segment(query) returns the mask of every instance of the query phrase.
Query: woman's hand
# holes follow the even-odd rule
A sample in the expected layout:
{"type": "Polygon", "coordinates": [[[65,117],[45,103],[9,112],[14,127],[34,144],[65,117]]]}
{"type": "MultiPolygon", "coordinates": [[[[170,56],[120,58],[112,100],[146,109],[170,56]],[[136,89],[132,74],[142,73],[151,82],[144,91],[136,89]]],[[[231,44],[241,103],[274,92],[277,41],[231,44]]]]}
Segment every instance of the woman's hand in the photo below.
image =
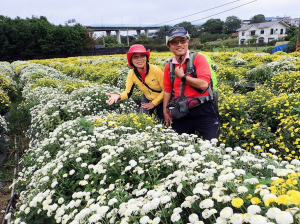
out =
{"type": "Polygon", "coordinates": [[[142,108],[144,108],[148,110],[153,109],[155,107],[153,103],[151,102],[147,103],[143,103],[142,105],[142,108]]]}
{"type": "Polygon", "coordinates": [[[166,110],[163,111],[164,117],[164,119],[167,126],[168,127],[172,124],[172,120],[170,116],[166,110]]]}
{"type": "Polygon", "coordinates": [[[110,94],[108,92],[106,95],[111,97],[106,101],[107,104],[112,105],[112,104],[117,102],[120,98],[120,95],[118,94],[110,94]]]}

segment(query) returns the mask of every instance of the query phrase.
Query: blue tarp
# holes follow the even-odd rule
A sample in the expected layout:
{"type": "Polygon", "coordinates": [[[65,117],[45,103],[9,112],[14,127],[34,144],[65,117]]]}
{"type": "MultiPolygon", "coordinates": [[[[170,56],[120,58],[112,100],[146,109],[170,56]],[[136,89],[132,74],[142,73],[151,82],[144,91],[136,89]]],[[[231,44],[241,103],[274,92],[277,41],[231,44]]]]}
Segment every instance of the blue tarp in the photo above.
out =
{"type": "Polygon", "coordinates": [[[281,45],[274,47],[272,53],[270,54],[276,53],[274,52],[281,51],[286,52],[287,51],[289,47],[293,46],[293,44],[284,44],[282,45],[281,45]]]}
{"type": "Polygon", "coordinates": [[[270,54],[272,54],[278,51],[282,51],[285,52],[287,48],[287,44],[282,44],[284,45],[281,45],[274,47],[272,53],[270,54]]]}

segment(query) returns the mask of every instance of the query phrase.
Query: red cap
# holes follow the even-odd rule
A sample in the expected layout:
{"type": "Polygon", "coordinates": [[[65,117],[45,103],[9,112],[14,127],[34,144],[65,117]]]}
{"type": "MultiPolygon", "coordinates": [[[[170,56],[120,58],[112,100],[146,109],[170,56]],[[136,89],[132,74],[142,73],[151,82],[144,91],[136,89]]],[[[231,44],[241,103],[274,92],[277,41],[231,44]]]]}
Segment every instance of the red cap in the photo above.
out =
{"type": "Polygon", "coordinates": [[[148,59],[150,58],[150,51],[148,48],[147,52],[144,46],[139,44],[134,44],[136,45],[132,45],[127,53],[126,52],[129,67],[133,68],[133,66],[131,62],[131,58],[134,53],[142,53],[147,55],[148,59]]]}

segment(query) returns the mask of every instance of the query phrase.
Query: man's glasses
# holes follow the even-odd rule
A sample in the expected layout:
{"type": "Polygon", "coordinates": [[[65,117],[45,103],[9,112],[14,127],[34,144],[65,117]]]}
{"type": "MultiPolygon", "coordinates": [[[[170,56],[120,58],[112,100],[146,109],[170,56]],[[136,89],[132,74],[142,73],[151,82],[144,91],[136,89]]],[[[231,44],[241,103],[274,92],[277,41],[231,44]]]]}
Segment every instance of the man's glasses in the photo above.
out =
{"type": "Polygon", "coordinates": [[[137,60],[140,58],[143,59],[147,56],[144,54],[140,54],[142,55],[137,56],[139,55],[134,55],[132,58],[132,59],[137,60]]]}
{"type": "Polygon", "coordinates": [[[186,38],[184,38],[180,40],[175,40],[169,41],[170,44],[174,46],[178,45],[180,41],[181,45],[182,44],[188,43],[187,42],[188,39],[186,38]]]}

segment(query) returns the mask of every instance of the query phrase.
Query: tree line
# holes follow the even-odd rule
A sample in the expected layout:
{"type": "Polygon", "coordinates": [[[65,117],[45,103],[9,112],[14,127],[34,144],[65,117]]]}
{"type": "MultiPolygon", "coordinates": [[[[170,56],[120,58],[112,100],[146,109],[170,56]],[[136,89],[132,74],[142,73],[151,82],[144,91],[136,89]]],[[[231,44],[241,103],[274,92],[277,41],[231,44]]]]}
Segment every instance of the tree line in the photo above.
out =
{"type": "Polygon", "coordinates": [[[44,54],[54,54],[63,53],[71,55],[76,52],[81,52],[83,49],[88,47],[91,41],[91,38],[87,29],[87,28],[79,24],[77,24],[71,27],[66,25],[64,26],[60,25],[56,26],[49,22],[46,17],[42,16],[38,18],[35,17],[23,19],[17,17],[14,19],[0,15],[0,60],[9,60],[15,55],[20,55],[23,57],[29,57],[37,52],[41,52],[44,54]]]}
{"type": "MultiPolygon", "coordinates": [[[[24,58],[32,56],[37,52],[47,55],[56,54],[63,54],[70,55],[80,52],[85,49],[89,49],[96,44],[101,45],[105,45],[105,47],[124,46],[130,45],[138,43],[143,44],[152,49],[159,51],[168,50],[165,45],[165,38],[171,26],[166,25],[161,27],[160,30],[154,33],[155,38],[147,38],[145,34],[137,36],[121,36],[121,43],[118,43],[114,36],[110,36],[96,37],[93,31],[86,28],[78,23],[72,26],[64,25],[52,25],[45,16],[22,19],[18,17],[14,19],[0,15],[0,60],[9,60],[15,55],[19,55],[24,58]]],[[[189,22],[184,21],[174,25],[183,27],[189,32],[195,49],[201,49],[205,43],[222,39],[227,39],[242,26],[242,20],[235,16],[228,16],[225,21],[218,19],[210,19],[201,25],[197,26],[193,25],[189,22]]],[[[298,29],[292,26],[287,32],[286,40],[289,40],[296,44],[298,29]]],[[[250,24],[265,22],[265,16],[261,14],[251,17],[250,24]]]]}

